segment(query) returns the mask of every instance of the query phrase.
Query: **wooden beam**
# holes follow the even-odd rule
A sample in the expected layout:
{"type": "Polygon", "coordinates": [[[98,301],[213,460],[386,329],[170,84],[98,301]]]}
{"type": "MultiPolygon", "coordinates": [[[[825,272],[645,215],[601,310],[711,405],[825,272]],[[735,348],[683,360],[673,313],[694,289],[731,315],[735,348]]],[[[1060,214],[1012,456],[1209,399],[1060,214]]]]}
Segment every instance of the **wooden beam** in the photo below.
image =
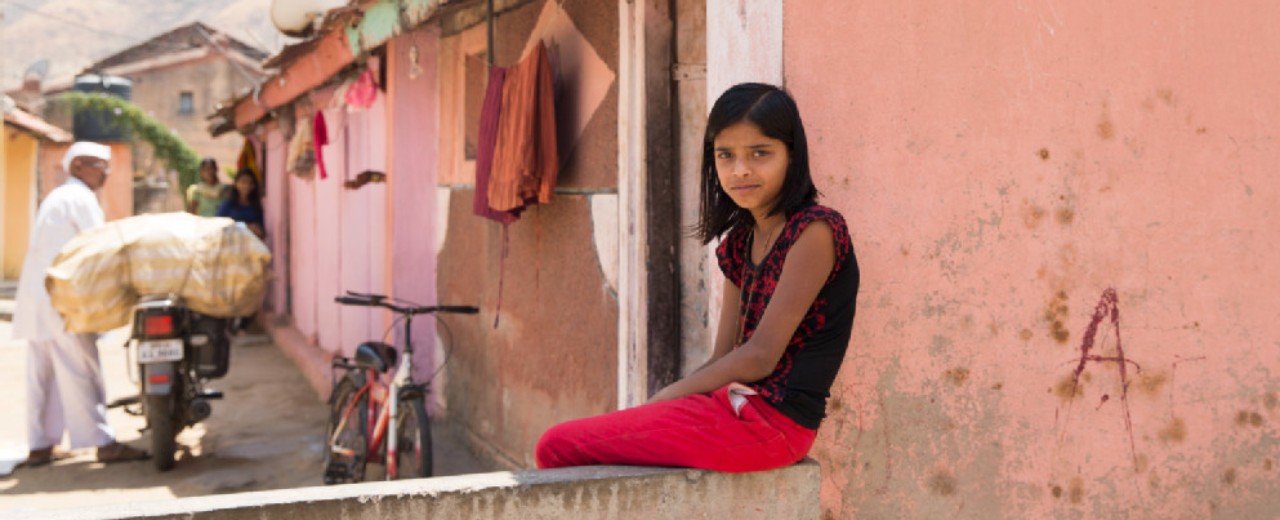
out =
{"type": "Polygon", "coordinates": [[[320,37],[320,40],[311,52],[287,65],[282,71],[266,79],[256,96],[252,95],[242,98],[235,107],[235,126],[240,129],[259,121],[271,110],[286,105],[298,97],[323,84],[355,60],[346,41],[345,31],[333,30],[320,37]]]}

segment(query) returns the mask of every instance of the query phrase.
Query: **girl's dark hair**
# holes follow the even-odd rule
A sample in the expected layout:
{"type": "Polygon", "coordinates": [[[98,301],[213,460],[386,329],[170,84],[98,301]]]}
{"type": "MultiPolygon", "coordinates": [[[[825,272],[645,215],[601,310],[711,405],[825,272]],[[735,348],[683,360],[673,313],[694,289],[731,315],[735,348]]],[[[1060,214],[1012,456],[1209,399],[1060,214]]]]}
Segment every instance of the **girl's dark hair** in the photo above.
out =
{"type": "Polygon", "coordinates": [[[701,168],[701,199],[699,220],[691,229],[692,234],[706,244],[736,226],[754,222],[751,213],[735,204],[720,184],[715,165],[714,139],[725,128],[744,121],[752,123],[766,136],[783,142],[787,147],[790,160],[777,204],[770,211],[770,216],[781,212],[790,215],[805,207],[816,203],[818,192],[812,181],[810,173],[807,140],[797,105],[791,96],[779,87],[758,83],[741,83],[727,90],[717,99],[710,112],[704,138],[701,168]]]}
{"type": "Polygon", "coordinates": [[[254,182],[254,187],[249,196],[249,206],[261,207],[261,188],[256,175],[251,169],[243,168],[238,171],[233,181],[231,196],[232,204],[241,205],[239,193],[234,184],[238,182],[241,177],[248,177],[254,182]]]}
{"type": "Polygon", "coordinates": [[[211,167],[216,175],[218,171],[218,167],[217,163],[215,159],[211,157],[206,157],[201,160],[199,167],[199,171],[203,171],[207,167],[211,167]]]}

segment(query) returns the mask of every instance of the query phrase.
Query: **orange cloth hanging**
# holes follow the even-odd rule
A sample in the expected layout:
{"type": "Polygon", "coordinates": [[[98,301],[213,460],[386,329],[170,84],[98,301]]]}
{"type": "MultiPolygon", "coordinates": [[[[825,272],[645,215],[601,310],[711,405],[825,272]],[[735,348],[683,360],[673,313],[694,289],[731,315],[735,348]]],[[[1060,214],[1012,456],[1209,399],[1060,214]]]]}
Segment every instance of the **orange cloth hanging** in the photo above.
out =
{"type": "Polygon", "coordinates": [[[488,191],[489,206],[498,211],[510,211],[532,204],[550,202],[558,174],[559,161],[557,149],[554,95],[550,65],[546,46],[540,41],[530,54],[508,70],[503,87],[501,112],[488,191]]]}

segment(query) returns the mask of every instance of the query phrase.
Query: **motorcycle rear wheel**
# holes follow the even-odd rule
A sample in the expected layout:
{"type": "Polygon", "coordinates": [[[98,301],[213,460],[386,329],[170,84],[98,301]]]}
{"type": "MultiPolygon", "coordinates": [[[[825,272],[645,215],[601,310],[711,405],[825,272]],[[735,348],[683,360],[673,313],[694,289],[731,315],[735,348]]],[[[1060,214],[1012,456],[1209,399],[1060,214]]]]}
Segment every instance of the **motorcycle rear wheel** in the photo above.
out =
{"type": "Polygon", "coordinates": [[[147,395],[147,418],[151,434],[152,456],[155,467],[160,471],[169,471],[175,466],[176,437],[178,428],[174,406],[174,400],[172,395],[147,395]]]}

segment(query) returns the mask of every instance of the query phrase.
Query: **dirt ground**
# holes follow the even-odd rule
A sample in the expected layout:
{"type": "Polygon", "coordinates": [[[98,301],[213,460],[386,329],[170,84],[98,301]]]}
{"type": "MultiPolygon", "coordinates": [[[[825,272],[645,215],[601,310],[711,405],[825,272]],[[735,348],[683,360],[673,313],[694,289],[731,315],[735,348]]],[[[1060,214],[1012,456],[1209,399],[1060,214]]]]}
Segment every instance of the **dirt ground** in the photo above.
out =
{"type": "MultiPolygon", "coordinates": [[[[322,485],[321,447],[327,408],[288,358],[265,336],[238,338],[233,346],[231,367],[226,378],[213,381],[209,386],[225,392],[225,399],[213,402],[213,416],[178,435],[179,456],[174,470],[160,474],[149,461],[105,465],[95,461],[92,449],[76,452],[76,457],[41,468],[19,469],[0,480],[0,518],[16,513],[115,503],[171,499],[181,497],[322,485]]],[[[0,321],[0,417],[9,418],[0,422],[0,466],[26,457],[25,342],[10,340],[8,321],[0,321]]],[[[138,393],[126,365],[123,329],[101,337],[99,345],[108,400],[138,393]]],[[[484,463],[464,449],[448,428],[433,423],[437,476],[492,470],[494,465],[484,463]]],[[[109,410],[108,419],[119,440],[150,450],[150,434],[138,432],[146,422],[118,408],[109,410]]],[[[378,468],[370,465],[370,479],[375,478],[378,468]]]]}

